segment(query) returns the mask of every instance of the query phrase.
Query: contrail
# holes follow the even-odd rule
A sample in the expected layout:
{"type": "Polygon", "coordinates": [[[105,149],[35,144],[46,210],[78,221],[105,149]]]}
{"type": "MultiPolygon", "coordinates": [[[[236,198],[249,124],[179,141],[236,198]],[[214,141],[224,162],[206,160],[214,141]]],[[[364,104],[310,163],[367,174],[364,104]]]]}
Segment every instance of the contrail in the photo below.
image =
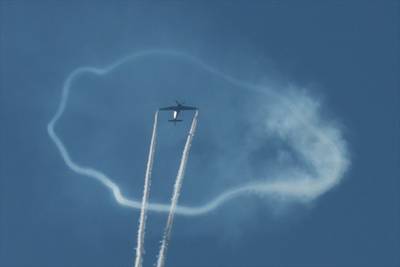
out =
{"type": "Polygon", "coordinates": [[[145,230],[147,215],[148,202],[150,191],[152,170],[154,158],[156,142],[157,134],[157,130],[158,112],[157,110],[154,116],[154,121],[151,140],[145,176],[144,187],[139,224],[137,238],[137,243],[135,263],[135,267],[140,267],[142,266],[144,250],[144,244],[145,230]]]}
{"type": "MultiPolygon", "coordinates": [[[[92,74],[100,76],[107,75],[125,63],[142,59],[146,57],[159,56],[171,57],[188,62],[214,76],[218,77],[239,88],[256,92],[265,95],[274,100],[276,104],[287,110],[286,117],[291,118],[291,128],[275,129],[281,135],[283,130],[286,134],[285,138],[292,142],[296,152],[304,158],[305,163],[315,169],[314,174],[305,174],[298,179],[288,179],[272,181],[262,181],[242,185],[228,190],[215,197],[202,205],[196,206],[176,206],[176,214],[188,216],[193,216],[205,214],[217,208],[228,201],[244,195],[274,195],[296,199],[300,201],[307,201],[312,200],[325,193],[341,181],[349,165],[346,143],[342,138],[339,130],[333,127],[323,126],[320,121],[305,116],[301,109],[284,96],[268,88],[242,81],[224,73],[195,57],[177,51],[165,50],[146,50],[126,56],[105,68],[85,67],[80,67],[76,69],[68,76],[63,85],[61,100],[55,114],[47,125],[48,134],[58,149],[62,158],[67,166],[77,174],[96,179],[111,190],[115,199],[121,205],[137,209],[141,209],[141,201],[129,199],[122,195],[119,187],[105,174],[93,168],[82,166],[73,161],[60,137],[55,133],[55,127],[65,111],[70,91],[74,81],[84,74],[92,74]],[[302,135],[297,134],[300,130],[302,135]],[[309,139],[313,139],[312,143],[309,139]]],[[[169,205],[162,203],[148,203],[148,210],[156,212],[169,212],[169,205]]]]}
{"type": "Polygon", "coordinates": [[[164,232],[164,235],[162,240],[157,262],[157,267],[162,267],[164,266],[167,249],[170,238],[176,209],[185,173],[186,166],[192,141],[193,137],[195,133],[197,122],[198,111],[196,111],[190,129],[184,148],[174,187],[173,195],[172,195],[170,208],[167,221],[164,232]]]}

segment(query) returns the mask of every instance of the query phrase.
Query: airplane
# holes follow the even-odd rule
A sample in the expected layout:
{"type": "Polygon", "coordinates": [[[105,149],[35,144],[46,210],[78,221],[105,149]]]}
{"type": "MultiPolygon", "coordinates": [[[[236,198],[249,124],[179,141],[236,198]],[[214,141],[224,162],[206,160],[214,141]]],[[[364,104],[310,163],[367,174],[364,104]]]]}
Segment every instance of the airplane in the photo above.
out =
{"type": "Polygon", "coordinates": [[[180,122],[183,120],[178,119],[178,117],[181,111],[188,110],[197,110],[198,108],[190,106],[186,106],[176,100],[176,106],[171,106],[165,107],[158,109],[161,111],[173,111],[173,119],[167,120],[170,122],[174,122],[174,125],[176,125],[176,122],[180,122]]]}

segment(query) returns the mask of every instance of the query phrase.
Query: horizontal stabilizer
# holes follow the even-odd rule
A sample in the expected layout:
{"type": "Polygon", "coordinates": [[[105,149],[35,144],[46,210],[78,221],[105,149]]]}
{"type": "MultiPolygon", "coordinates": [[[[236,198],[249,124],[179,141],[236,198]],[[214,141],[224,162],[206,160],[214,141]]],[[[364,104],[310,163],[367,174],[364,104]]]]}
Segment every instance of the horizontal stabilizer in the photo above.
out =
{"type": "Polygon", "coordinates": [[[167,121],[174,122],[180,122],[183,120],[171,119],[167,121]]]}

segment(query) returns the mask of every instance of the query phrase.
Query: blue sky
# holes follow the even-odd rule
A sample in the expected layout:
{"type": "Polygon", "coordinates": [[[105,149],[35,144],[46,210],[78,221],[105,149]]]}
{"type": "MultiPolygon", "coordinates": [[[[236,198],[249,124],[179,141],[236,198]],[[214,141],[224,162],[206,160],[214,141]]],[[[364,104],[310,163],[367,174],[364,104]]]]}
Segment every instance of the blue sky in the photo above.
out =
{"type": "MultiPolygon", "coordinates": [[[[160,2],[122,1],[118,3],[85,1],[68,3],[44,1],[1,1],[0,82],[1,126],[0,197],[0,266],[131,266],[133,262],[139,211],[118,205],[109,190],[95,180],[77,174],[68,169],[46,130],[47,124],[57,110],[64,81],[73,70],[81,66],[104,67],[127,55],[149,49],[171,50],[198,58],[207,64],[235,78],[262,87],[261,92],[228,81],[205,70],[183,57],[156,54],[124,64],[111,73],[103,76],[83,75],[73,85],[66,110],[56,129],[75,161],[82,165],[96,168],[109,175],[127,197],[140,200],[154,110],[177,99],[200,107],[198,131],[195,137],[179,203],[194,207],[205,204],[222,193],[249,183],[284,181],[295,182],[308,177],[313,181],[333,181],[322,186],[297,187],[311,195],[292,196],[287,189],[275,194],[255,193],[240,195],[206,214],[192,217],[177,215],[165,266],[400,266],[399,130],[399,1],[336,1],[272,2],[160,2]],[[335,143],[336,150],[309,133],[311,129],[335,143]]],[[[191,114],[184,114],[184,122],[175,128],[167,123],[168,114],[160,114],[159,135],[150,201],[168,203],[191,114]]],[[[150,212],[146,233],[144,266],[152,266],[155,261],[166,217],[165,213],[150,212]]]]}

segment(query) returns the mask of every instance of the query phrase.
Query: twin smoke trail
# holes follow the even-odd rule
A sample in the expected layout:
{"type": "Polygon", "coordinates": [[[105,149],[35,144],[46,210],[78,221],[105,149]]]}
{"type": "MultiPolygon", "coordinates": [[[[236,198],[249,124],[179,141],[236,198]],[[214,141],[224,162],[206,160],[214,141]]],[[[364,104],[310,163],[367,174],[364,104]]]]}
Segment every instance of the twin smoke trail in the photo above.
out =
{"type": "MultiPolygon", "coordinates": [[[[158,257],[157,267],[162,267],[164,266],[167,249],[170,238],[176,209],[182,185],[192,140],[194,136],[197,124],[198,111],[196,111],[189,132],[184,148],[175,183],[171,203],[170,209],[158,257]]],[[[147,214],[148,202],[150,192],[152,169],[154,159],[157,131],[158,110],[155,114],[152,134],[147,165],[145,177],[144,188],[138,231],[137,238],[137,243],[135,263],[135,267],[142,267],[144,248],[145,227],[147,214]]]]}

